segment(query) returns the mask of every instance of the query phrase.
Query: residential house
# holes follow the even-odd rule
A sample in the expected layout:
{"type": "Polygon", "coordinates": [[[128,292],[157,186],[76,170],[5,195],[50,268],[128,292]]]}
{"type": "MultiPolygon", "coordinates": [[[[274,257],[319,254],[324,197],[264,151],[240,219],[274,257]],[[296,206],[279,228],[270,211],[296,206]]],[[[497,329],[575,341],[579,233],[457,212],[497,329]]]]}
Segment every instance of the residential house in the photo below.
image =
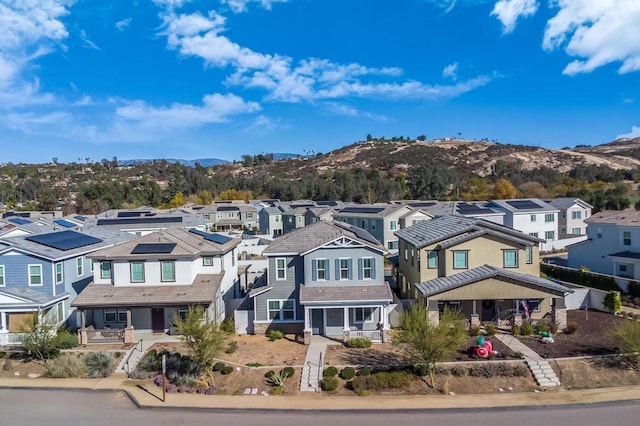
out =
{"type": "Polygon", "coordinates": [[[376,239],[367,232],[355,226],[339,222],[320,221],[306,227],[293,231],[278,238],[263,251],[268,263],[267,272],[262,280],[249,293],[253,315],[253,332],[259,334],[271,329],[278,329],[291,333],[304,334],[305,343],[309,343],[311,335],[321,335],[346,339],[353,337],[367,337],[375,341],[387,341],[389,337],[389,309],[393,298],[391,290],[384,278],[383,254],[386,250],[376,239]]]}
{"type": "Polygon", "coordinates": [[[558,243],[558,219],[559,209],[537,198],[531,198],[527,199],[493,200],[487,203],[485,207],[495,210],[504,212],[504,225],[522,232],[545,240],[540,246],[540,251],[551,251],[558,243]]]}
{"type": "Polygon", "coordinates": [[[399,280],[403,297],[420,300],[428,306],[432,320],[437,321],[438,315],[447,306],[458,308],[475,324],[485,321],[495,321],[509,314],[521,314],[526,305],[532,320],[538,320],[550,314],[562,328],[566,323],[564,296],[571,290],[557,283],[539,277],[539,244],[545,241],[536,237],[484,220],[450,215],[419,223],[396,232],[400,241],[399,264],[399,280]]]}
{"type": "Polygon", "coordinates": [[[585,267],[594,272],[613,275],[625,278],[640,279],[640,211],[601,211],[584,220],[587,225],[587,240],[569,246],[567,263],[569,267],[578,268],[585,267]]]}
{"type": "Polygon", "coordinates": [[[559,210],[558,231],[559,239],[574,238],[579,236],[583,236],[587,234],[586,230],[587,226],[585,220],[591,216],[593,208],[594,207],[578,198],[556,198],[551,200],[547,200],[547,203],[559,210]]]}
{"type": "Polygon", "coordinates": [[[305,220],[305,214],[309,207],[298,207],[289,210],[282,213],[282,221],[283,233],[287,233],[297,229],[302,228],[306,225],[305,220]]]}
{"type": "Polygon", "coordinates": [[[161,210],[144,207],[128,210],[110,210],[99,215],[93,218],[86,218],[83,222],[83,227],[87,229],[98,228],[112,229],[130,233],[136,236],[143,236],[147,234],[169,228],[176,227],[191,229],[205,230],[204,218],[196,213],[179,210],[161,210]]]}
{"type": "Polygon", "coordinates": [[[190,305],[203,305],[209,319],[221,321],[225,318],[225,301],[239,297],[239,284],[236,249],[241,240],[193,229],[168,228],[122,244],[95,252],[87,257],[94,263],[93,280],[71,304],[82,312],[81,341],[98,339],[105,329],[118,330],[117,338],[134,342],[134,331],[165,333],[170,330],[175,316],[184,316],[190,305]]]}
{"type": "Polygon", "coordinates": [[[258,214],[259,218],[259,228],[261,233],[267,235],[275,236],[283,234],[283,225],[282,214],[288,210],[288,206],[282,205],[270,207],[265,207],[260,210],[258,214]]]}
{"type": "Polygon", "coordinates": [[[315,223],[319,221],[333,221],[333,218],[336,211],[336,207],[312,207],[306,209],[305,215],[305,226],[315,223]]]}
{"type": "Polygon", "coordinates": [[[408,206],[393,204],[363,204],[345,207],[337,211],[334,215],[334,220],[348,223],[367,231],[383,244],[387,251],[392,252],[397,252],[398,248],[398,239],[394,232],[400,229],[400,219],[411,210],[408,206]]]}
{"type": "Polygon", "coordinates": [[[93,277],[92,262],[86,259],[90,253],[135,238],[129,234],[100,229],[89,231],[64,230],[9,238],[0,241],[0,333],[14,333],[19,331],[22,322],[35,312],[39,312],[49,320],[58,324],[65,322],[69,328],[74,329],[78,326],[79,320],[69,303],[86,287],[93,277]]]}
{"type": "Polygon", "coordinates": [[[233,202],[215,202],[211,205],[207,206],[192,206],[191,210],[195,211],[203,217],[205,225],[208,230],[215,231],[248,230],[258,229],[258,212],[254,205],[240,201],[233,202]]]}

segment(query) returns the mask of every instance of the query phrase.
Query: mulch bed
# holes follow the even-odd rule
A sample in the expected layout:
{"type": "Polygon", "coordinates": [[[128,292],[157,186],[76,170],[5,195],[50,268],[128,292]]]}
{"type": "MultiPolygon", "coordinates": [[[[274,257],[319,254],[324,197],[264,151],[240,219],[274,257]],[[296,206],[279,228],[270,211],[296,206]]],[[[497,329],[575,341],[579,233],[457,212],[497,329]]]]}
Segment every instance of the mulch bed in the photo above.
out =
{"type": "Polygon", "coordinates": [[[518,337],[520,341],[539,354],[551,358],[557,358],[613,354],[617,353],[617,349],[610,338],[611,330],[624,319],[609,313],[597,311],[572,310],[567,312],[568,323],[574,322],[577,326],[577,330],[574,334],[558,333],[554,337],[555,342],[551,344],[542,344],[536,336],[518,337]]]}

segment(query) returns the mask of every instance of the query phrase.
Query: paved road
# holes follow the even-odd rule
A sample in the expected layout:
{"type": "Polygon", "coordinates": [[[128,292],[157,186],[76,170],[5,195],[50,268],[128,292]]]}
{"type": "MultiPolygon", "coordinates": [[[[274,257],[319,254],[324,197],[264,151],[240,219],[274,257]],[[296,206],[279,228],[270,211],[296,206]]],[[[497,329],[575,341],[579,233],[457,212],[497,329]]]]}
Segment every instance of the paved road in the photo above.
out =
{"type": "Polygon", "coordinates": [[[0,389],[0,424],[4,426],[39,425],[53,426],[86,425],[94,426],[133,425],[137,426],[154,425],[210,425],[243,426],[271,425],[284,426],[348,426],[365,425],[369,426],[408,425],[446,425],[529,426],[552,425],[575,426],[600,425],[612,426],[639,425],[640,402],[635,401],[593,406],[522,409],[508,409],[456,412],[360,412],[356,413],[320,412],[237,412],[206,410],[191,411],[171,410],[138,410],[123,393],[88,391],[36,390],[20,390],[0,389]]]}

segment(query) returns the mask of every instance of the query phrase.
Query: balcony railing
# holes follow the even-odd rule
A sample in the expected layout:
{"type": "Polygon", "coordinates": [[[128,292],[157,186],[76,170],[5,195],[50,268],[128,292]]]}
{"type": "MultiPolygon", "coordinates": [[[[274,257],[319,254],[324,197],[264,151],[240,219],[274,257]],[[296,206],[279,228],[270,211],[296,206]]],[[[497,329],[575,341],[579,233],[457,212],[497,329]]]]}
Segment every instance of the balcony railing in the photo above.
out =
{"type": "Polygon", "coordinates": [[[361,330],[354,331],[349,331],[349,338],[355,338],[359,337],[366,338],[374,342],[382,342],[382,331],[378,330],[365,331],[361,330]]]}
{"type": "Polygon", "coordinates": [[[87,330],[87,337],[88,343],[97,343],[120,342],[124,342],[124,329],[96,329],[92,330],[87,330]]]}
{"type": "Polygon", "coordinates": [[[25,333],[0,333],[0,346],[16,346],[21,345],[22,339],[25,333]]]}

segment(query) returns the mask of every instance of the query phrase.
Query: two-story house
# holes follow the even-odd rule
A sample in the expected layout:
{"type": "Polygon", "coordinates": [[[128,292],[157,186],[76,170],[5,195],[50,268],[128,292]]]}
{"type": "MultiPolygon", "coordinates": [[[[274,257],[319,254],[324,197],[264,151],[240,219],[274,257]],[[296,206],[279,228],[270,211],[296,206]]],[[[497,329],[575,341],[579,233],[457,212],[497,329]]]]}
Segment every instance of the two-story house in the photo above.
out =
{"type": "Polygon", "coordinates": [[[491,209],[504,212],[504,225],[522,232],[546,240],[540,244],[540,251],[550,251],[554,248],[554,244],[558,239],[558,219],[559,209],[537,198],[532,198],[528,199],[492,200],[484,206],[491,209]]]}
{"type": "Polygon", "coordinates": [[[306,226],[305,219],[305,214],[308,210],[308,207],[297,207],[282,213],[282,221],[283,233],[287,233],[300,228],[306,226]]]}
{"type": "Polygon", "coordinates": [[[404,205],[394,204],[364,204],[360,205],[354,205],[342,208],[334,214],[334,220],[348,223],[365,230],[373,236],[390,252],[397,252],[398,248],[398,240],[394,232],[400,229],[400,219],[407,213],[411,211],[410,207],[404,205]]]}
{"type": "Polygon", "coordinates": [[[261,233],[267,235],[275,236],[283,234],[283,222],[282,215],[289,209],[288,206],[279,205],[277,206],[261,208],[258,214],[259,218],[259,228],[261,233]]]}
{"type": "Polygon", "coordinates": [[[303,334],[308,344],[313,334],[347,339],[351,337],[363,336],[375,341],[387,341],[389,337],[389,307],[393,297],[390,287],[384,278],[384,247],[369,233],[349,224],[338,222],[321,221],[279,237],[264,250],[268,263],[267,272],[262,282],[253,288],[248,297],[253,300],[253,329],[255,333],[263,333],[270,329],[278,329],[292,333],[303,334]]]}
{"type": "Polygon", "coordinates": [[[640,279],[640,211],[603,211],[595,214],[584,221],[588,224],[587,231],[587,240],[568,246],[568,255],[567,266],[575,268],[587,267],[591,271],[618,276],[625,278],[640,279]]]}
{"type": "Polygon", "coordinates": [[[207,229],[216,231],[247,230],[257,229],[258,225],[258,212],[254,205],[248,203],[237,201],[232,202],[217,202],[208,206],[195,206],[191,208],[203,216],[207,229]]]}
{"type": "Polygon", "coordinates": [[[474,323],[485,321],[495,321],[509,313],[521,313],[526,305],[533,320],[540,319],[550,313],[562,328],[566,323],[564,295],[572,290],[539,276],[539,245],[543,240],[507,227],[483,220],[450,215],[439,217],[396,232],[400,241],[399,262],[399,280],[403,296],[423,301],[427,305],[432,320],[437,320],[437,314],[447,306],[458,308],[474,323]]]}
{"type": "Polygon", "coordinates": [[[23,322],[35,312],[39,312],[52,322],[59,324],[65,321],[67,326],[74,329],[79,325],[78,319],[69,303],[87,286],[93,276],[93,264],[86,258],[90,253],[135,238],[129,234],[104,230],[83,231],[65,230],[8,238],[0,241],[0,333],[17,333],[23,322]]]}
{"type": "Polygon", "coordinates": [[[176,227],[205,230],[204,221],[203,217],[193,212],[187,212],[180,210],[162,210],[142,207],[142,208],[127,210],[110,210],[91,218],[86,218],[83,222],[83,228],[89,229],[98,228],[117,230],[130,233],[136,236],[142,236],[165,229],[176,227]]]}
{"type": "Polygon", "coordinates": [[[71,304],[82,312],[81,339],[84,343],[94,337],[99,340],[98,330],[115,329],[122,331],[116,337],[128,342],[134,340],[133,331],[165,333],[169,330],[176,315],[184,316],[190,305],[203,305],[210,320],[221,321],[225,318],[225,301],[239,297],[236,247],[240,240],[193,229],[168,228],[122,244],[92,253],[88,258],[94,263],[93,280],[71,304]]]}
{"type": "Polygon", "coordinates": [[[560,239],[573,238],[580,236],[586,235],[586,231],[587,225],[585,221],[592,215],[593,206],[578,198],[555,198],[546,202],[559,210],[558,231],[558,235],[560,239]]]}

